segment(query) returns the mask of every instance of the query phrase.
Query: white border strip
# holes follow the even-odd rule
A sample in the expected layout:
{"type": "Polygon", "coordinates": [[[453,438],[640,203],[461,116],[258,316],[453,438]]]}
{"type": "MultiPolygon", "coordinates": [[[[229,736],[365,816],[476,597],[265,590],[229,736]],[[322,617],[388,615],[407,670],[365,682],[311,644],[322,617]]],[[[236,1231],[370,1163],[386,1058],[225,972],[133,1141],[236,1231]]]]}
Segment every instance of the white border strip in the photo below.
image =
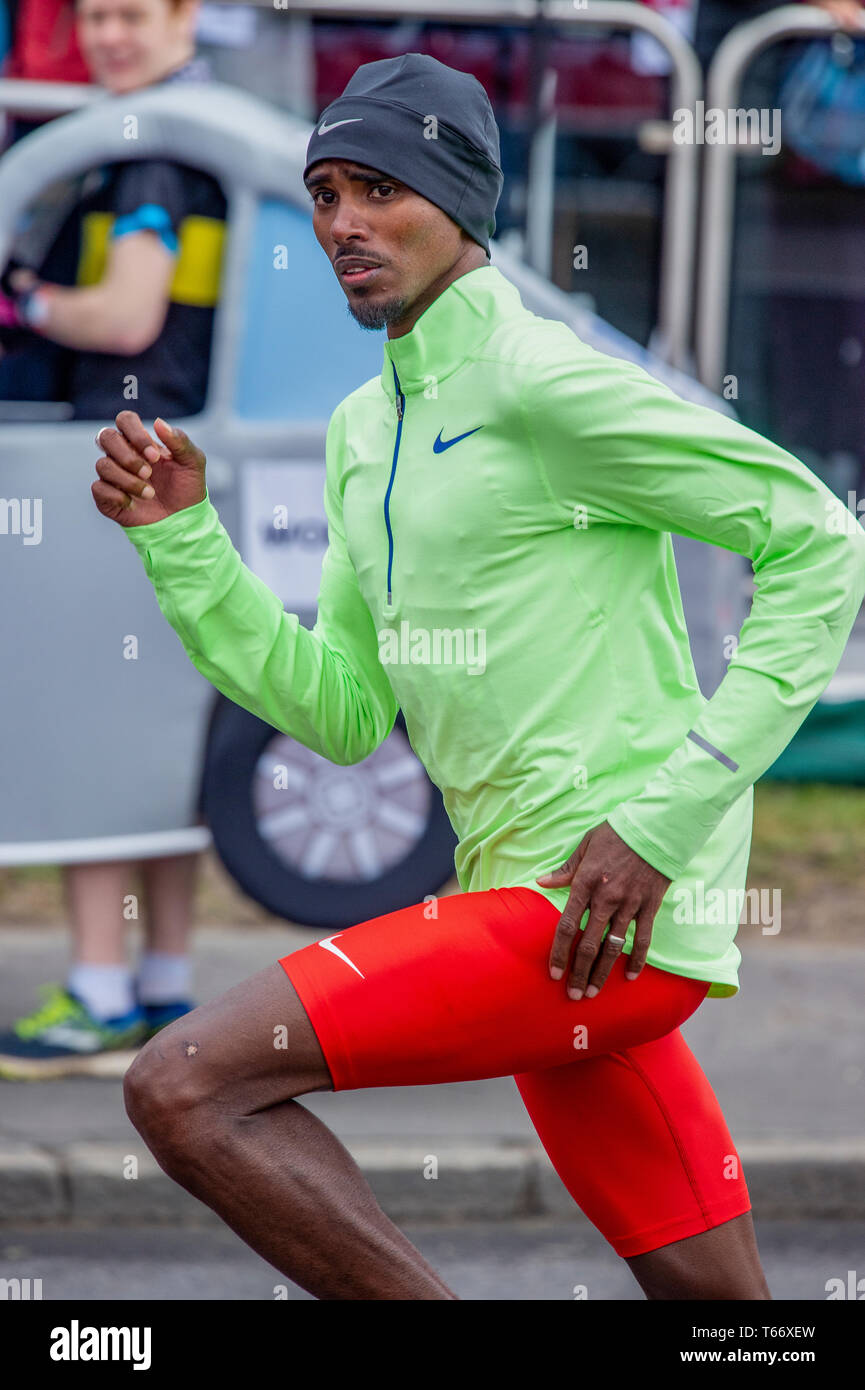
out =
{"type": "Polygon", "coordinates": [[[205,826],[197,826],[177,830],[96,838],[56,840],[31,843],[0,843],[0,867],[34,864],[57,864],[140,859],[179,855],[209,849],[212,844],[211,831],[205,826]]]}

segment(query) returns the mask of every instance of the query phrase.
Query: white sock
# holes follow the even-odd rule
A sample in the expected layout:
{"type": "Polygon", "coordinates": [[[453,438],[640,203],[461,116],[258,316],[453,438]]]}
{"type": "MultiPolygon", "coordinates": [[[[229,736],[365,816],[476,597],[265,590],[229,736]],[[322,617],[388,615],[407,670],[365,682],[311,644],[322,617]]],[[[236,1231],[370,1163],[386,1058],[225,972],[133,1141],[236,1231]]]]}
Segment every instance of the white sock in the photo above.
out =
{"type": "Polygon", "coordinates": [[[139,997],[143,1003],[156,1004],[173,1002],[188,999],[191,985],[191,964],[188,955],[174,955],[157,952],[143,952],[140,960],[137,979],[139,997]]]}
{"type": "Polygon", "coordinates": [[[70,969],[67,980],[67,988],[79,997],[94,1017],[102,1021],[109,1018],[124,1015],[135,1007],[131,968],[125,964],[100,964],[76,963],[70,969]]]}

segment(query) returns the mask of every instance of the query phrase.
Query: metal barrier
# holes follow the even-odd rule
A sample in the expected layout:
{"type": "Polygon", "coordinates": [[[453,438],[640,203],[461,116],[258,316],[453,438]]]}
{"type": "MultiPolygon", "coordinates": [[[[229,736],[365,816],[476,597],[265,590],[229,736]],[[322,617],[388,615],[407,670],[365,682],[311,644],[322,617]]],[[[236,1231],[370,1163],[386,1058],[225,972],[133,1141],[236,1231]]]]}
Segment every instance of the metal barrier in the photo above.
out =
{"type": "MultiPolygon", "coordinates": [[[[605,30],[624,29],[644,32],[663,46],[670,59],[670,113],[681,108],[694,109],[702,91],[702,71],[691,46],[671,23],[645,5],[629,0],[593,0],[591,9],[574,7],[573,0],[498,0],[497,4],[463,3],[459,0],[363,0],[362,7],[339,0],[312,0],[301,4],[292,2],[291,16],[354,19],[411,19],[491,26],[540,24],[605,30]]],[[[658,142],[657,122],[652,122],[655,149],[668,157],[669,167],[664,196],[657,324],[650,342],[654,353],[677,368],[688,369],[691,360],[689,352],[693,298],[698,182],[698,150],[694,145],[673,143],[670,126],[658,142]]],[[[553,210],[551,193],[554,150],[552,115],[540,126],[530,161],[533,196],[540,210],[531,217],[526,249],[528,263],[543,273],[549,265],[553,210]]],[[[74,110],[103,95],[86,86],[69,84],[68,93],[58,94],[56,84],[26,82],[0,79],[0,110],[13,110],[20,115],[57,115],[74,110]]]]}
{"type": "MultiPolygon", "coordinates": [[[[714,393],[722,386],[727,343],[736,156],[751,149],[747,142],[710,144],[705,148],[699,242],[697,228],[700,150],[696,142],[675,142],[672,122],[645,122],[639,134],[644,147],[667,155],[669,162],[662,227],[658,319],[651,346],[655,354],[683,371],[695,368],[700,380],[714,393]],[[696,272],[696,314],[693,321],[694,357],[690,350],[696,272]]],[[[487,26],[543,24],[597,29],[626,28],[648,33],[666,49],[671,61],[670,112],[695,111],[702,92],[702,74],[692,47],[674,26],[647,6],[627,0],[593,0],[591,10],[575,8],[574,0],[494,0],[490,3],[464,3],[460,0],[364,0],[360,6],[341,0],[292,0],[291,17],[405,19],[487,26]]],[[[736,109],[744,73],[757,54],[780,38],[838,33],[842,27],[822,9],[792,3],[734,27],[719,46],[706,78],[706,108],[736,109]]],[[[551,191],[554,150],[554,120],[548,88],[541,104],[545,114],[528,164],[534,210],[529,222],[525,259],[532,267],[548,275],[553,211],[551,191]]],[[[12,110],[21,115],[56,115],[76,109],[104,95],[87,86],[0,80],[0,111],[12,110]]]]}
{"type": "MultiPolygon", "coordinates": [[[[703,175],[701,222],[698,245],[697,311],[695,325],[696,369],[700,380],[710,391],[719,389],[726,367],[732,290],[731,276],[736,188],[736,157],[754,150],[746,141],[707,145],[703,175]]],[[[822,781],[858,780],[862,754],[858,733],[845,744],[838,734],[847,718],[860,730],[865,686],[865,646],[861,626],[857,623],[839,667],[801,732],[779,759],[777,776],[806,781],[819,766],[822,781]],[[826,703],[859,701],[845,706],[837,716],[826,713],[826,703]]],[[[707,109],[738,110],[744,77],[754,58],[777,41],[797,37],[831,36],[846,29],[817,7],[789,4],[733,28],[720,44],[707,74],[707,109]]],[[[865,38],[865,24],[853,33],[865,38]]],[[[774,766],[766,775],[776,776],[774,766]]]]}
{"type": "MultiPolygon", "coordinates": [[[[671,60],[670,109],[693,108],[702,93],[702,71],[692,47],[669,21],[646,5],[628,0],[592,0],[591,7],[576,8],[573,0],[500,0],[496,4],[464,3],[460,0],[362,0],[361,4],[335,0],[291,0],[291,14],[323,18],[416,20],[490,26],[539,24],[597,30],[620,29],[635,30],[648,34],[662,45],[671,60]]],[[[693,293],[698,177],[698,150],[692,145],[676,144],[668,137],[661,150],[669,159],[662,229],[658,319],[651,350],[675,367],[688,368],[693,293]]],[[[532,220],[531,240],[526,249],[528,262],[539,271],[546,266],[552,230],[552,207],[547,195],[553,151],[548,122],[544,122],[536,135],[541,147],[530,162],[538,191],[547,208],[546,216],[532,220]]]]}
{"type": "Polygon", "coordinates": [[[10,112],[22,116],[50,117],[66,114],[105,96],[102,89],[86,84],[28,81],[30,80],[0,79],[0,112],[10,112]]]}
{"type": "MultiPolygon", "coordinates": [[[[705,154],[701,228],[699,242],[695,338],[697,369],[701,381],[710,389],[719,390],[722,381],[727,348],[733,220],[735,205],[735,161],[737,154],[750,148],[747,142],[709,144],[705,154]]],[[[832,17],[817,7],[789,4],[733,28],[718,47],[707,76],[706,108],[726,111],[738,107],[744,73],[754,58],[776,40],[801,36],[830,35],[843,29],[832,17]]]]}

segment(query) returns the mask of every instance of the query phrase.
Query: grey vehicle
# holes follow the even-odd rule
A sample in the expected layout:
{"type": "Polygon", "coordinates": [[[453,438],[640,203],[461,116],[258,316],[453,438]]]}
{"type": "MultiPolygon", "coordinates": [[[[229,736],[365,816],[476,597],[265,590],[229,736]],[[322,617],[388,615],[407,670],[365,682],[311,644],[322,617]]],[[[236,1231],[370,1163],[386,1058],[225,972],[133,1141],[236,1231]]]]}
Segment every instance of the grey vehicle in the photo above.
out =
{"type": "MultiPolygon", "coordinates": [[[[92,501],[98,423],[64,418],[64,405],[0,402],[0,642],[5,668],[0,736],[0,865],[142,858],[213,847],[241,888],[272,912],[294,922],[340,928],[439,891],[453,873],[454,838],[440,797],[411,748],[400,717],[386,742],[360,765],[336,767],[214,691],[193,667],[159,608],[138,557],[118,526],[107,523],[92,501]]],[[[303,622],[312,626],[327,531],[322,502],[325,434],[330,413],[346,394],[380,371],[383,335],[363,332],[349,316],[343,293],[311,230],[311,204],[302,182],[308,124],[230,86],[171,86],[136,94],[137,139],[123,135],[131,98],[86,95],[83,106],[28,135],[0,159],[0,265],[5,265],[27,212],[59,180],[110,161],[170,157],[217,177],[228,199],[227,235],[205,410],[194,418],[177,421],[205,451],[209,492],[241,556],[303,622]],[[289,524],[273,524],[280,507],[289,524]]],[[[705,693],[711,694],[724,673],[723,638],[737,632],[747,605],[747,562],[724,550],[674,538],[695,662],[705,693]]],[[[528,309],[568,323],[582,339],[606,352],[638,361],[682,395],[730,413],[729,405],[617,332],[495,243],[492,263],[517,286],[528,309]]],[[[69,100],[68,89],[43,89],[46,100],[69,100]]]]}

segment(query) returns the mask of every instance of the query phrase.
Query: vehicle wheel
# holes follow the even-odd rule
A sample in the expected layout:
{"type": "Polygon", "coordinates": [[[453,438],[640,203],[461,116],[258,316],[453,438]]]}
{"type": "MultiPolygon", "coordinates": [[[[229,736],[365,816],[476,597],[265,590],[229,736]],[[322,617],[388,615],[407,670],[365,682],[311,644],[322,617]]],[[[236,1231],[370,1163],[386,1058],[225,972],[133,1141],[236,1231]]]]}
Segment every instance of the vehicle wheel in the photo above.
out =
{"type": "Polygon", "coordinates": [[[332,763],[220,695],[211,717],[205,755],[200,804],[220,859],[242,890],[272,913],[304,926],[343,928],[424,899],[444,885],[454,872],[453,853],[457,842],[438,792],[411,748],[400,711],[390,737],[364,762],[344,767],[332,763]]]}

